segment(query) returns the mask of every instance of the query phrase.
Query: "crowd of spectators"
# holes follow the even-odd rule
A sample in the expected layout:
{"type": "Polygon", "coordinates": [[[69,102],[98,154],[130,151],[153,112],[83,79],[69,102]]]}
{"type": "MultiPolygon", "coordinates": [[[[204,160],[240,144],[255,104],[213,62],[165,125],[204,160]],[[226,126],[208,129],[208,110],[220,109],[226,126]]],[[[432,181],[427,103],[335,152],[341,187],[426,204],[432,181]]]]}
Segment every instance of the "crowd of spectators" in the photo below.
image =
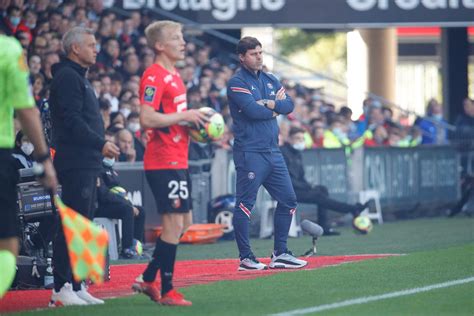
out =
{"type": "MultiPolygon", "coordinates": [[[[146,132],[141,129],[139,120],[140,104],[138,92],[141,73],[154,62],[154,53],[147,45],[143,29],[154,19],[148,11],[132,11],[126,17],[104,8],[101,0],[56,1],[52,0],[2,0],[0,4],[0,33],[15,36],[24,48],[31,73],[32,92],[39,107],[43,106],[48,97],[51,78],[51,66],[62,58],[61,37],[72,26],[84,26],[92,29],[96,32],[98,55],[96,65],[90,68],[88,76],[100,101],[100,108],[108,135],[115,140],[121,151],[119,161],[142,161],[147,138],[146,132]]],[[[278,117],[281,133],[280,142],[285,143],[291,126],[306,129],[306,148],[326,148],[372,146],[385,146],[406,147],[421,144],[444,144],[448,141],[445,122],[442,117],[443,107],[434,98],[428,104],[426,117],[418,119],[411,125],[408,116],[385,105],[375,98],[367,98],[363,104],[363,114],[354,120],[352,111],[348,106],[327,102],[322,89],[312,89],[281,79],[287,93],[294,99],[295,109],[288,117],[278,117]]],[[[188,36],[186,48],[187,58],[177,66],[188,90],[188,104],[192,109],[208,105],[222,114],[227,124],[223,139],[212,145],[230,150],[232,142],[231,122],[226,95],[226,84],[237,67],[235,60],[229,57],[234,53],[222,51],[219,45],[210,44],[206,41],[197,41],[188,36]]],[[[472,118],[473,100],[465,99],[466,117],[472,118]]],[[[470,121],[465,119],[461,123],[470,121]]]]}

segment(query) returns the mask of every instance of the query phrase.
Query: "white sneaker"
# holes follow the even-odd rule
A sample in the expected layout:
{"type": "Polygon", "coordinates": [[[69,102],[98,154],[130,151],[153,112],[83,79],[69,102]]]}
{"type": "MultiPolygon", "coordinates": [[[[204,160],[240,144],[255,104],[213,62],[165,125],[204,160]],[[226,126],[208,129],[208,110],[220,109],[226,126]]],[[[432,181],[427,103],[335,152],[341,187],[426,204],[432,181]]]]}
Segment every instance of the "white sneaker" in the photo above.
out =
{"type": "Polygon", "coordinates": [[[307,265],[307,261],[302,260],[295,257],[293,255],[290,250],[275,257],[275,253],[272,253],[271,257],[271,261],[269,265],[270,268],[275,269],[279,268],[282,269],[296,269],[301,268],[307,265]]]}
{"type": "Polygon", "coordinates": [[[76,292],[75,292],[79,298],[86,302],[89,305],[95,305],[104,304],[104,301],[93,296],[87,291],[87,289],[83,283],[81,285],[81,290],[76,292]]]}
{"type": "Polygon", "coordinates": [[[258,270],[266,270],[267,268],[266,264],[260,263],[252,254],[248,257],[240,260],[240,264],[238,270],[239,271],[258,270]]]}
{"type": "Polygon", "coordinates": [[[70,283],[65,283],[58,293],[53,288],[51,299],[49,303],[49,307],[69,306],[74,305],[88,305],[88,303],[82,299],[74,292],[70,283]]]}

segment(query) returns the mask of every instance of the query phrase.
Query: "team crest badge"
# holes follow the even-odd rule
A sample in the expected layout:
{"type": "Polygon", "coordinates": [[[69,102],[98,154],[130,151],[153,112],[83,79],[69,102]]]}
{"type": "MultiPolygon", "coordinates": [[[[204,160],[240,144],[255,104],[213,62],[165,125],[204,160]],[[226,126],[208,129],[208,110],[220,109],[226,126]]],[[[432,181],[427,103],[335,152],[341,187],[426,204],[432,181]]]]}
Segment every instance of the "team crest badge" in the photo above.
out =
{"type": "Polygon", "coordinates": [[[267,87],[270,89],[273,89],[273,85],[271,83],[267,83],[267,87]]]}
{"type": "Polygon", "coordinates": [[[252,180],[255,179],[255,173],[253,172],[249,172],[248,175],[248,179],[252,180]]]}
{"type": "Polygon", "coordinates": [[[148,102],[152,102],[154,98],[156,90],[156,87],[150,86],[146,86],[144,92],[144,101],[148,102]]]}
{"type": "Polygon", "coordinates": [[[181,202],[179,198],[175,199],[174,199],[172,203],[172,207],[176,209],[180,207],[181,206],[181,202]]]}

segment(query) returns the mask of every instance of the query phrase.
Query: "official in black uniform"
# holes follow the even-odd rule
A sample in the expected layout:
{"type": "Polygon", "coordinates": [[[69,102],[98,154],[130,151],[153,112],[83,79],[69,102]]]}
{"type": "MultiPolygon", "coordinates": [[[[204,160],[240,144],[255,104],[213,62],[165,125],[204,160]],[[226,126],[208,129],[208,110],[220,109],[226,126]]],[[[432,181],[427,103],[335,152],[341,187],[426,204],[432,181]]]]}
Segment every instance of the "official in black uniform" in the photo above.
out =
{"type": "Polygon", "coordinates": [[[122,245],[121,257],[125,259],[137,259],[141,258],[134,248],[134,239],[143,242],[144,236],[144,231],[145,213],[143,208],[138,206],[134,206],[131,201],[126,198],[126,191],[122,191],[114,192],[114,189],[118,189],[122,187],[119,181],[118,174],[113,168],[113,160],[105,158],[103,162],[104,168],[100,175],[100,185],[98,189],[98,208],[94,217],[102,217],[118,219],[122,220],[122,245]]]}
{"type": "Polygon", "coordinates": [[[313,203],[318,205],[318,222],[324,229],[324,235],[339,235],[339,233],[330,227],[327,221],[327,210],[329,209],[341,213],[350,213],[354,216],[359,215],[368,205],[359,203],[355,204],[349,204],[335,200],[330,198],[327,187],[320,185],[313,186],[305,180],[302,158],[302,152],[305,148],[304,134],[304,130],[300,128],[292,127],[289,133],[289,141],[280,148],[286,162],[292,183],[297,197],[297,201],[303,203],[313,203]]]}

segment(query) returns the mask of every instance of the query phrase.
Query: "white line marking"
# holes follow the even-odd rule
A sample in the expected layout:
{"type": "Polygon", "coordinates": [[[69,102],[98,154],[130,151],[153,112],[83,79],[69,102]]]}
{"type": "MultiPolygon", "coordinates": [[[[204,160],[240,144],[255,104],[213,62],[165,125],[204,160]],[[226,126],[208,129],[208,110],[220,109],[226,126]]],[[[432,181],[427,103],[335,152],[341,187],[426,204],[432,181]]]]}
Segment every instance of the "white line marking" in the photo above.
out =
{"type": "Polygon", "coordinates": [[[273,316],[281,316],[302,315],[310,313],[314,313],[353,305],[363,304],[380,300],[415,294],[429,291],[453,286],[468,283],[474,281],[474,277],[471,277],[463,279],[455,280],[442,283],[434,284],[429,286],[416,288],[394,292],[373,296],[363,297],[339,302],[310,307],[309,308],[299,309],[294,310],[270,315],[273,316]]]}

